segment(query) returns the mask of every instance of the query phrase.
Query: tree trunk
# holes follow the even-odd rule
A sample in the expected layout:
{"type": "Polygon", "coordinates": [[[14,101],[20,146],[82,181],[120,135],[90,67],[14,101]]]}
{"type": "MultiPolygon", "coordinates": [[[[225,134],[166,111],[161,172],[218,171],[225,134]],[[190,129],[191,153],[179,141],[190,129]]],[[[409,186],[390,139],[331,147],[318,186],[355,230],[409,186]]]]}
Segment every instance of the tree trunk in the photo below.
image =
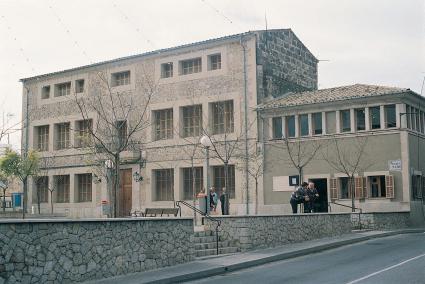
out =
{"type": "Polygon", "coordinates": [[[226,193],[229,194],[228,181],[228,161],[225,161],[224,164],[224,170],[225,182],[225,186],[224,186],[226,190],[226,193]]]}
{"type": "MultiPolygon", "coordinates": [[[[193,206],[196,207],[196,194],[195,185],[196,187],[195,179],[194,162],[194,158],[192,155],[191,159],[192,177],[192,183],[193,201],[193,206]]],[[[194,224],[196,227],[197,223],[197,219],[196,212],[197,211],[193,210],[194,216],[194,224]]]]}
{"type": "Polygon", "coordinates": [[[119,194],[120,178],[120,164],[119,153],[115,155],[114,160],[115,165],[114,166],[114,174],[113,172],[114,181],[113,196],[114,194],[113,207],[113,218],[117,218],[117,215],[119,208],[118,202],[120,193],[119,194]]]}
{"type": "Polygon", "coordinates": [[[2,203],[3,207],[2,205],[3,209],[3,212],[7,211],[4,209],[6,209],[6,205],[5,198],[6,188],[3,188],[3,205],[2,203]]]}
{"type": "Polygon", "coordinates": [[[53,191],[50,191],[50,195],[51,205],[51,213],[53,216],[54,211],[53,198],[53,191]]]}
{"type": "Polygon", "coordinates": [[[301,185],[303,181],[303,168],[298,168],[299,180],[299,184],[301,185]]]}
{"type": "Polygon", "coordinates": [[[352,212],[355,212],[355,199],[354,184],[353,180],[354,178],[355,177],[351,176],[349,178],[349,188],[351,195],[351,200],[352,212]]]}
{"type": "Polygon", "coordinates": [[[259,214],[258,213],[258,177],[255,177],[255,215],[259,214]]]}
{"type": "Polygon", "coordinates": [[[39,188],[36,189],[37,195],[37,202],[38,210],[38,214],[40,214],[40,195],[39,188]]]}
{"type": "Polygon", "coordinates": [[[28,182],[27,184],[28,179],[26,176],[23,180],[23,196],[22,201],[23,209],[22,218],[25,219],[27,203],[27,188],[28,182]]]}

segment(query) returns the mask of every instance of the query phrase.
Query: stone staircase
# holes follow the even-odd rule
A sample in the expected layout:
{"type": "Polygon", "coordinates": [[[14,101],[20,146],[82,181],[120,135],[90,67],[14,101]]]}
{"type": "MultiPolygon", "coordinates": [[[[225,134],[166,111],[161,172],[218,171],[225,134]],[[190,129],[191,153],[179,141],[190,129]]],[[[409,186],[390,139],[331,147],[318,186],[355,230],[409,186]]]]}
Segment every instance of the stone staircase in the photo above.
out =
{"type": "MultiPolygon", "coordinates": [[[[217,246],[216,241],[215,231],[195,231],[194,235],[195,257],[204,257],[209,256],[216,255],[216,250],[217,246]]],[[[219,234],[219,240],[218,244],[219,250],[219,254],[226,254],[235,253],[239,251],[238,247],[231,246],[230,242],[222,240],[221,239],[219,234]]]]}

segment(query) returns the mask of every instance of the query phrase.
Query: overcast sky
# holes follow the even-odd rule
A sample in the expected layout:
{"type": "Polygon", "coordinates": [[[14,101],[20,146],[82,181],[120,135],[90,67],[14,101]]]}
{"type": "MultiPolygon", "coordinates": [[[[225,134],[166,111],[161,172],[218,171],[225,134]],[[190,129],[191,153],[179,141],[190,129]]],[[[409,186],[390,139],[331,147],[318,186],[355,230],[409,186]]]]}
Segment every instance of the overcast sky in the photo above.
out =
{"type": "MultiPolygon", "coordinates": [[[[21,99],[22,87],[18,80],[22,78],[47,73],[115,58],[252,30],[265,29],[265,17],[269,28],[291,28],[317,58],[324,61],[319,63],[319,88],[323,88],[358,83],[374,84],[409,88],[420,93],[425,70],[425,0],[263,0],[259,1],[237,0],[113,0],[55,0],[0,0],[0,112],[15,114],[8,123],[18,122],[21,116],[21,99]]],[[[14,147],[19,148],[20,134],[11,137],[14,147]]]]}

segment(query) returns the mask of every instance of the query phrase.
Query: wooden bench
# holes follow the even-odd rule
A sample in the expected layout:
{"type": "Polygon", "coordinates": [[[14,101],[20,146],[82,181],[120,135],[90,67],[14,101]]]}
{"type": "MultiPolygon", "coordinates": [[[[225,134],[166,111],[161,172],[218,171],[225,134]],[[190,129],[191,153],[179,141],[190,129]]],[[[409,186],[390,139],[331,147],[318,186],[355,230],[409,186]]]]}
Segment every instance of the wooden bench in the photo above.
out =
{"type": "Polygon", "coordinates": [[[171,216],[169,215],[173,215],[176,217],[179,211],[179,208],[146,208],[144,212],[142,211],[135,211],[130,214],[133,217],[157,217],[158,215],[161,217],[164,215],[171,216]]]}

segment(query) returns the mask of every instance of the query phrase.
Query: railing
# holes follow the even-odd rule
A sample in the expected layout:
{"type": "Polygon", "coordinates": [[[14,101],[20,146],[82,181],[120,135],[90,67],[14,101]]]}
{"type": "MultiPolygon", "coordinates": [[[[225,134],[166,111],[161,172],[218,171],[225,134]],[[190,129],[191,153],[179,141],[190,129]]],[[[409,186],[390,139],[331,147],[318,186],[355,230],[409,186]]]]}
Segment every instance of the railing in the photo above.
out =
{"type": "Polygon", "coordinates": [[[212,217],[199,209],[185,201],[176,201],[175,204],[175,206],[179,208],[179,214],[181,218],[181,212],[182,212],[181,208],[181,204],[182,204],[189,208],[198,213],[207,219],[211,221],[216,222],[216,226],[215,230],[216,236],[216,253],[218,256],[219,252],[219,245],[218,228],[220,227],[221,223],[221,221],[213,217],[212,217]]]}
{"type": "Polygon", "coordinates": [[[361,219],[362,209],[360,208],[354,207],[347,205],[334,202],[329,202],[328,204],[329,210],[329,212],[333,211],[330,209],[332,209],[331,204],[333,204],[348,208],[356,210],[359,210],[359,221],[358,219],[359,225],[359,230],[363,229],[362,228],[361,219]]]}

